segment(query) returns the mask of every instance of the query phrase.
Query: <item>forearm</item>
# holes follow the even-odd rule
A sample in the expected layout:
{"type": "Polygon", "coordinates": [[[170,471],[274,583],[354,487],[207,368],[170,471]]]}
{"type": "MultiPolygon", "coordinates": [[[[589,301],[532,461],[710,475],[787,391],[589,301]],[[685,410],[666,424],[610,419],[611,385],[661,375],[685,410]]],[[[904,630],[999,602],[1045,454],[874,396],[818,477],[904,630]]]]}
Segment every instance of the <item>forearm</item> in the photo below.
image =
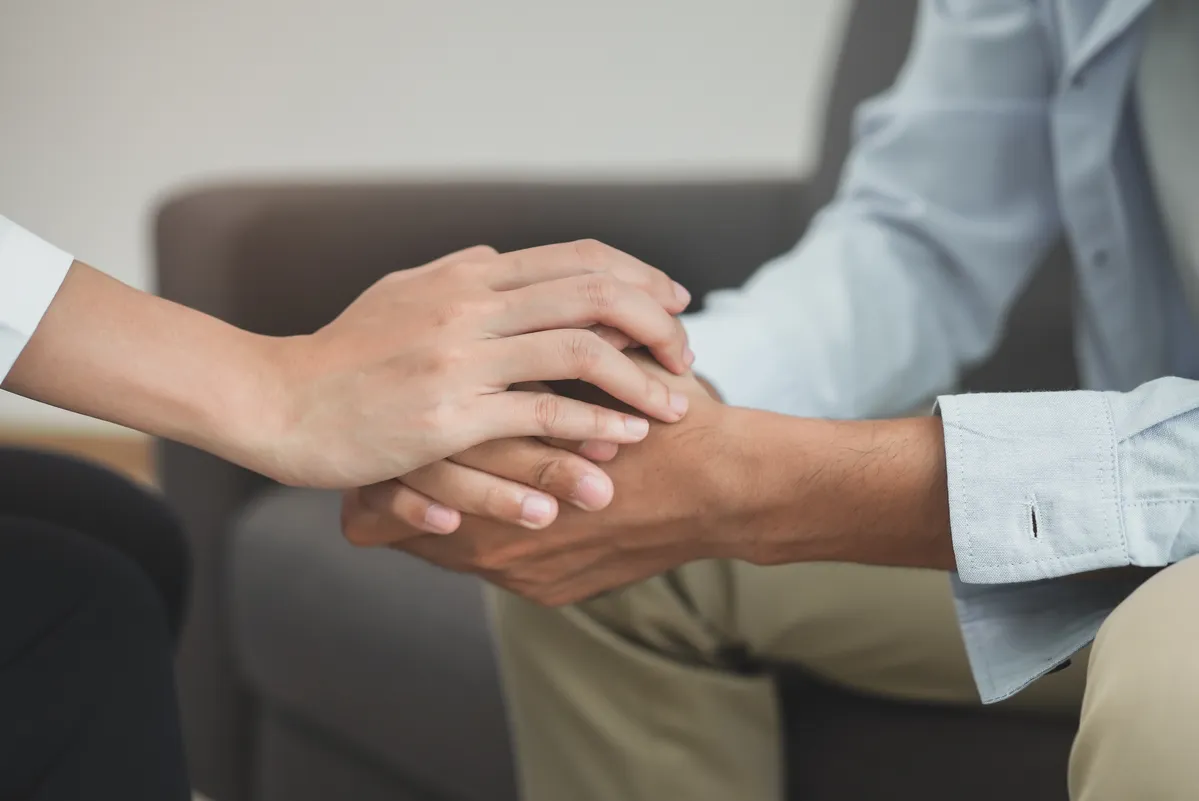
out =
{"type": "Polygon", "coordinates": [[[950,527],[943,433],[939,418],[931,417],[884,421],[825,421],[731,408],[723,424],[727,435],[712,469],[726,472],[733,487],[727,502],[736,506],[732,518],[741,539],[741,549],[751,561],[767,564],[809,561],[835,561],[954,570],[955,562],[950,527]]]}
{"type": "Polygon", "coordinates": [[[248,333],[203,314],[127,286],[86,265],[76,262],[29,342],[2,385],[5,390],[60,407],[200,447],[242,464],[253,463],[254,443],[268,436],[275,388],[271,385],[273,340],[248,333]]]}
{"type": "MultiPolygon", "coordinates": [[[[719,485],[732,488],[723,501],[732,511],[736,554],[762,564],[823,561],[953,570],[957,569],[950,524],[943,426],[939,416],[881,421],[827,421],[792,417],[731,408],[725,429],[723,456],[714,460],[714,469],[724,474],[719,485]]],[[[1116,573],[1145,579],[1157,569],[1125,567],[1079,573],[1077,579],[1104,579],[1116,573]]]]}

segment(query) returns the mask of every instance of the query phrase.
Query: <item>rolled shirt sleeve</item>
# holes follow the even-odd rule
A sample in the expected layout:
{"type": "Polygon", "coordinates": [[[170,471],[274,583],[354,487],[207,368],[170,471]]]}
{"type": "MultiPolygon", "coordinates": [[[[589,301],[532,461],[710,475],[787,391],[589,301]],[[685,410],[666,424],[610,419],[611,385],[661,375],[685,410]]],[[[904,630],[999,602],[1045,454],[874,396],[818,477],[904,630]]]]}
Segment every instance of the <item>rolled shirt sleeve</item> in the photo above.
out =
{"type": "Polygon", "coordinates": [[[55,296],[73,262],[73,256],[46,242],[0,215],[0,382],[4,379],[36,329],[55,296]]]}
{"type": "Polygon", "coordinates": [[[1139,583],[1123,574],[1073,579],[1072,574],[1129,566],[1163,567],[1199,552],[1199,382],[1165,377],[1128,393],[1094,392],[980,394],[940,397],[937,409],[944,421],[951,527],[958,568],[953,587],[967,650],[983,701],[992,702],[1010,696],[1069,657],[1093,639],[1104,619],[1139,583]]]}

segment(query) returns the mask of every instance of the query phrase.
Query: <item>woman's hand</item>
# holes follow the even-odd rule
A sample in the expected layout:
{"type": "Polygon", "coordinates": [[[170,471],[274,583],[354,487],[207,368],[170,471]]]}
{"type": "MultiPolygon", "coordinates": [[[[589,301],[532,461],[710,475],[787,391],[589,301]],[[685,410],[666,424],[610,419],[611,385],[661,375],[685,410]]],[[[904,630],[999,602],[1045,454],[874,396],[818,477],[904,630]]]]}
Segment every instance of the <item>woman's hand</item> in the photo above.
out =
{"type": "Polygon", "coordinates": [[[419,533],[450,534],[459,527],[463,513],[535,529],[544,528],[558,517],[560,500],[590,512],[606,507],[613,498],[613,485],[607,474],[595,464],[615,457],[618,445],[593,441],[582,444],[532,438],[517,438],[489,442],[416,470],[403,477],[349,491],[346,509],[357,509],[355,520],[342,520],[346,531],[363,528],[362,516],[372,518],[365,526],[396,530],[395,521],[403,522],[419,533]]]}
{"type": "MultiPolygon", "coordinates": [[[[616,458],[618,445],[604,442],[571,442],[524,438],[492,441],[417,470],[402,477],[347,492],[343,508],[343,528],[351,539],[372,545],[375,536],[402,539],[403,525],[414,535],[425,533],[448,534],[458,529],[464,514],[533,529],[545,528],[557,519],[562,501],[587,512],[607,508],[615,493],[611,479],[598,465],[616,458]]],[[[557,387],[570,396],[612,407],[612,399],[575,382],[557,387]]],[[[709,397],[719,402],[719,395],[702,377],[693,378],[709,397]]],[[[658,369],[643,353],[635,353],[630,356],[651,371],[658,369]]],[[[544,384],[521,385],[531,391],[554,391],[544,384]]]]}
{"type": "Polygon", "coordinates": [[[669,370],[683,372],[690,360],[684,334],[675,317],[689,302],[685,291],[660,272],[623,253],[594,242],[578,242],[499,255],[489,248],[473,248],[417,269],[391,274],[366,291],[334,321],[312,335],[276,339],[246,332],[205,314],[130,288],[76,261],[3,384],[3,388],[47,403],[189,444],[288,484],[344,489],[388,480],[494,439],[549,436],[575,441],[634,442],[646,436],[645,418],[545,393],[507,391],[515,382],[577,378],[597,384],[642,414],[665,421],[679,420],[687,401],[631,361],[604,336],[644,343],[669,370]]]}
{"type": "Polygon", "coordinates": [[[519,382],[571,379],[587,381],[644,414],[666,422],[678,421],[686,411],[688,399],[636,364],[590,327],[603,326],[647,347],[671,371],[684,373],[691,359],[680,323],[671,315],[687,304],[687,294],[658,271],[606,246],[588,243],[554,246],[501,255],[485,248],[460,252],[420,268],[390,274],[368,290],[337,319],[313,335],[278,341],[277,352],[285,414],[271,433],[270,460],[258,469],[287,484],[329,487],[365,485],[402,475],[489,441],[519,437],[545,437],[619,444],[640,441],[649,430],[646,419],[546,392],[506,391],[519,382]]]}

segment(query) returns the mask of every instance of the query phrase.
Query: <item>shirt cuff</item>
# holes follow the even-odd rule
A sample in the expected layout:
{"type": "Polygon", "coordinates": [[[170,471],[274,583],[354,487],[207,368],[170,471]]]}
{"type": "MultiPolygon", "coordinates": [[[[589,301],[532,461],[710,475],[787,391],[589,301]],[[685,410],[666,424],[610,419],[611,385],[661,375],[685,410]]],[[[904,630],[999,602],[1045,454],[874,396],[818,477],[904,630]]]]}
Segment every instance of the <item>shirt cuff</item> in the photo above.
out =
{"type": "Polygon", "coordinates": [[[1093,640],[1106,617],[1137,585],[1126,576],[1065,578],[1072,574],[1130,564],[1125,532],[1117,454],[1118,442],[1108,397],[1095,392],[978,394],[940,397],[936,406],[944,424],[951,526],[958,573],[953,579],[955,603],[965,647],[982,702],[1002,701],[1057,667],[1093,640]]]}
{"type": "Polygon", "coordinates": [[[1031,583],[986,585],[966,584],[954,575],[952,582],[955,604],[964,643],[981,701],[988,704],[1006,699],[1064,663],[1093,640],[1107,616],[1132,592],[1140,581],[1118,576],[1109,578],[1091,577],[1085,580],[1057,579],[1031,583]]]}
{"type": "Polygon", "coordinates": [[[33,334],[58,291],[74,260],[72,256],[21,228],[5,218],[0,216],[0,382],[5,377],[33,334]]]}
{"type": "Polygon", "coordinates": [[[960,580],[968,585],[1029,582],[1130,564],[1120,500],[1117,442],[1107,397],[1097,392],[1015,393],[944,396],[937,400],[944,426],[951,527],[960,580]]]}

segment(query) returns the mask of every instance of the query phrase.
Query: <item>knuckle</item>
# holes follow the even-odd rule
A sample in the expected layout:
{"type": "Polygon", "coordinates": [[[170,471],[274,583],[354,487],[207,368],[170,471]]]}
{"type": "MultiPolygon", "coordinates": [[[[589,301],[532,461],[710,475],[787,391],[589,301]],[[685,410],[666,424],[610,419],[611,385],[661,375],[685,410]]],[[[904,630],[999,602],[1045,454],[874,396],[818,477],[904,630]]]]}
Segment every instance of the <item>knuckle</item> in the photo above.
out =
{"type": "Polygon", "coordinates": [[[444,302],[432,310],[434,326],[441,328],[448,327],[470,316],[473,310],[468,302],[457,300],[444,302]]]}
{"type": "Polygon", "coordinates": [[[471,358],[468,350],[465,346],[458,344],[445,343],[431,350],[426,363],[426,371],[434,377],[440,378],[458,372],[471,358]]]}
{"type": "Polygon", "coordinates": [[[562,342],[563,352],[563,357],[567,365],[574,368],[575,372],[582,374],[588,373],[597,366],[602,357],[604,343],[600,337],[593,332],[585,330],[577,330],[567,333],[562,342]]]}
{"type": "Polygon", "coordinates": [[[566,475],[569,471],[565,459],[557,456],[546,456],[538,459],[533,468],[533,485],[542,489],[549,490],[565,483],[566,475]]]}
{"type": "Polygon", "coordinates": [[[391,287],[396,284],[403,282],[407,276],[408,278],[415,273],[403,270],[398,270],[386,274],[375,283],[375,287],[391,287]]]}
{"type": "Polygon", "coordinates": [[[597,267],[602,265],[610,259],[614,251],[611,247],[595,239],[588,238],[574,241],[571,246],[580,263],[584,265],[597,267]]]}
{"type": "Polygon", "coordinates": [[[610,275],[601,273],[587,276],[582,283],[582,291],[588,303],[596,310],[603,311],[610,309],[615,306],[619,290],[616,279],[610,275]]]}
{"type": "Polygon", "coordinates": [[[609,429],[607,423],[612,412],[596,406],[591,406],[590,411],[592,431],[599,433],[609,429]]]}
{"type": "Polygon", "coordinates": [[[466,249],[457,254],[459,257],[455,263],[470,263],[474,260],[486,260],[499,254],[493,246],[480,244],[466,249]]]}
{"type": "Polygon", "coordinates": [[[564,412],[560,397],[547,393],[536,396],[533,403],[533,414],[535,422],[540,430],[549,433],[556,431],[562,420],[564,412]]]}
{"type": "Polygon", "coordinates": [[[443,435],[447,432],[455,431],[461,424],[461,414],[459,408],[451,403],[443,401],[434,401],[423,408],[414,415],[413,423],[415,428],[429,438],[435,438],[443,435]]]}

